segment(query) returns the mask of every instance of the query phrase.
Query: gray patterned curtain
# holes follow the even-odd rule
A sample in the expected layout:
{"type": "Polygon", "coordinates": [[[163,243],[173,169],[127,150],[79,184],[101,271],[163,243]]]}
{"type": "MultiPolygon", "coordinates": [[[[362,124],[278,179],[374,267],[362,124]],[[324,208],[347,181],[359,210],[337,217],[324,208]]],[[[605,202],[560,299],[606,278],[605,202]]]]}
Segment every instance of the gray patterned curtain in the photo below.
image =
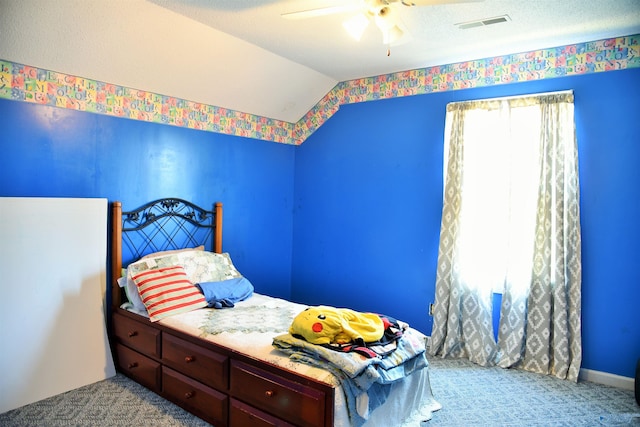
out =
{"type": "Polygon", "coordinates": [[[484,366],[515,367],[577,381],[581,362],[581,263],[577,148],[573,115],[573,94],[568,92],[523,97],[454,103],[447,106],[446,145],[448,150],[434,310],[434,320],[429,352],[433,355],[463,357],[484,366]],[[494,340],[492,324],[492,299],[494,291],[503,293],[498,340],[494,340]]]}

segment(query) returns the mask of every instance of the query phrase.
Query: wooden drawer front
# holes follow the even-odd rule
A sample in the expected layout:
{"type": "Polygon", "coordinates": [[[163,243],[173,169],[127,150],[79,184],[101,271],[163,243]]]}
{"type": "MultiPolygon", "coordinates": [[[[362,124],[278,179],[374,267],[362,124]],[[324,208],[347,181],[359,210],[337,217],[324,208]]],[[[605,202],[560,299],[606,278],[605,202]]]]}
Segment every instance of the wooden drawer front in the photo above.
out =
{"type": "Polygon", "coordinates": [[[275,417],[250,406],[234,399],[231,399],[229,426],[234,427],[295,427],[295,426],[275,417]]]}
{"type": "Polygon", "coordinates": [[[150,389],[156,392],[160,392],[161,365],[157,362],[147,357],[120,344],[116,344],[116,349],[118,364],[122,372],[129,376],[150,389]]]}
{"type": "Polygon", "coordinates": [[[324,409],[325,396],[324,392],[286,379],[242,362],[232,361],[231,368],[231,394],[247,403],[296,425],[314,427],[324,425],[324,409]]]}
{"type": "Polygon", "coordinates": [[[163,336],[162,359],[164,363],[178,371],[196,379],[205,384],[216,388],[223,391],[228,390],[228,357],[205,348],[200,347],[189,342],[166,333],[163,336]]]}
{"type": "Polygon", "coordinates": [[[148,320],[144,319],[147,324],[136,321],[114,313],[113,318],[114,335],[123,343],[128,346],[153,357],[160,358],[160,340],[161,332],[150,325],[148,320]]]}
{"type": "Polygon", "coordinates": [[[217,426],[226,426],[228,417],[228,396],[202,384],[163,365],[162,370],[162,381],[163,395],[194,414],[217,426]]]}

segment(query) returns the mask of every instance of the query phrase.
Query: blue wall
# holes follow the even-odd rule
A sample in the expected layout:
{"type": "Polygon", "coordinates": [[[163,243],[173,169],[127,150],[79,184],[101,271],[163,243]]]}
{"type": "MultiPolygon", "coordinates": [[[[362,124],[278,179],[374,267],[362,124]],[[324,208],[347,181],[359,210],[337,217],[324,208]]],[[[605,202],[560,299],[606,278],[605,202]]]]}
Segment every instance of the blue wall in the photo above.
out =
{"type": "Polygon", "coordinates": [[[404,319],[428,335],[433,321],[427,314],[429,303],[434,302],[437,253],[442,203],[442,164],[445,110],[447,102],[480,98],[570,89],[574,90],[580,168],[583,253],[583,368],[633,377],[640,350],[640,220],[640,137],[638,130],[640,103],[640,69],[628,70],[402,98],[344,106],[307,141],[296,152],[292,298],[311,304],[319,302],[364,310],[379,311],[404,319]]]}
{"type": "Polygon", "coordinates": [[[180,197],[211,208],[216,200],[224,203],[223,249],[232,253],[235,264],[261,293],[288,297],[290,293],[290,273],[292,236],[291,223],[295,147],[236,137],[18,102],[0,100],[0,158],[0,196],[29,197],[102,197],[123,202],[123,206],[132,208],[155,199],[165,197],[180,197]]]}
{"type": "Polygon", "coordinates": [[[103,197],[133,206],[165,196],[181,197],[206,206],[218,200],[225,204],[224,249],[231,253],[235,263],[261,293],[292,298],[310,304],[328,304],[382,312],[402,318],[429,335],[432,328],[427,306],[433,299],[442,198],[442,144],[446,103],[458,100],[567,89],[574,89],[582,192],[583,260],[583,367],[631,377],[640,353],[640,272],[637,267],[640,250],[640,139],[637,126],[640,107],[640,68],[534,82],[377,101],[344,106],[300,147],[296,147],[0,99],[0,196],[103,197]]]}

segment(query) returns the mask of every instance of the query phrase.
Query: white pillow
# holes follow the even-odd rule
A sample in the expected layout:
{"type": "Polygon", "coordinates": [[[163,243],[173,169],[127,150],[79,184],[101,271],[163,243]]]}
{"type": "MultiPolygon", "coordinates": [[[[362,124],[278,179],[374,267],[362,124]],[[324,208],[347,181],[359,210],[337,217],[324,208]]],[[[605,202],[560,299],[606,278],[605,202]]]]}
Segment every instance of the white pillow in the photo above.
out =
{"type": "Polygon", "coordinates": [[[169,250],[162,251],[148,254],[142,257],[141,259],[153,258],[157,258],[163,256],[181,252],[192,251],[190,250],[204,251],[204,245],[200,245],[200,246],[192,248],[177,249],[169,250]]]}
{"type": "Polygon", "coordinates": [[[138,288],[131,277],[151,269],[179,266],[183,267],[188,279],[193,283],[215,282],[242,277],[240,273],[234,266],[228,253],[216,253],[200,250],[196,248],[192,250],[186,250],[158,256],[145,257],[136,262],[129,265],[127,269],[126,281],[123,285],[124,277],[118,280],[119,286],[124,287],[128,300],[138,312],[147,310],[139,295],[138,288]]]}
{"type": "Polygon", "coordinates": [[[128,300],[135,310],[139,312],[146,312],[146,308],[142,301],[135,283],[131,278],[129,274],[127,274],[117,280],[120,287],[124,289],[128,300]]]}
{"type": "Polygon", "coordinates": [[[193,251],[191,252],[185,252],[177,254],[180,263],[184,268],[189,279],[194,283],[215,282],[242,277],[242,276],[234,266],[228,253],[222,253],[222,254],[205,251],[193,251]]]}
{"type": "Polygon", "coordinates": [[[242,276],[234,266],[228,253],[220,254],[206,251],[190,250],[157,257],[144,258],[128,266],[128,276],[130,277],[143,271],[155,268],[161,268],[179,265],[184,268],[188,278],[193,283],[210,282],[226,280],[242,276]]]}

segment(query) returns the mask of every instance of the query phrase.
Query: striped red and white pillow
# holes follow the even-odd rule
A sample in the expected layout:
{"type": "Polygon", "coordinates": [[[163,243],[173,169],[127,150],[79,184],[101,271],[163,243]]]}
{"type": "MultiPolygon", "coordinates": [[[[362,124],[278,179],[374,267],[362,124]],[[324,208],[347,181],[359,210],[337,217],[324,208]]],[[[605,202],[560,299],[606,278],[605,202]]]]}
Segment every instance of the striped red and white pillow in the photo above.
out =
{"type": "Polygon", "coordinates": [[[169,267],[146,270],[132,277],[137,287],[141,298],[148,312],[151,321],[154,322],[166,317],[208,306],[204,296],[194,284],[188,278],[182,266],[169,267]]]}

